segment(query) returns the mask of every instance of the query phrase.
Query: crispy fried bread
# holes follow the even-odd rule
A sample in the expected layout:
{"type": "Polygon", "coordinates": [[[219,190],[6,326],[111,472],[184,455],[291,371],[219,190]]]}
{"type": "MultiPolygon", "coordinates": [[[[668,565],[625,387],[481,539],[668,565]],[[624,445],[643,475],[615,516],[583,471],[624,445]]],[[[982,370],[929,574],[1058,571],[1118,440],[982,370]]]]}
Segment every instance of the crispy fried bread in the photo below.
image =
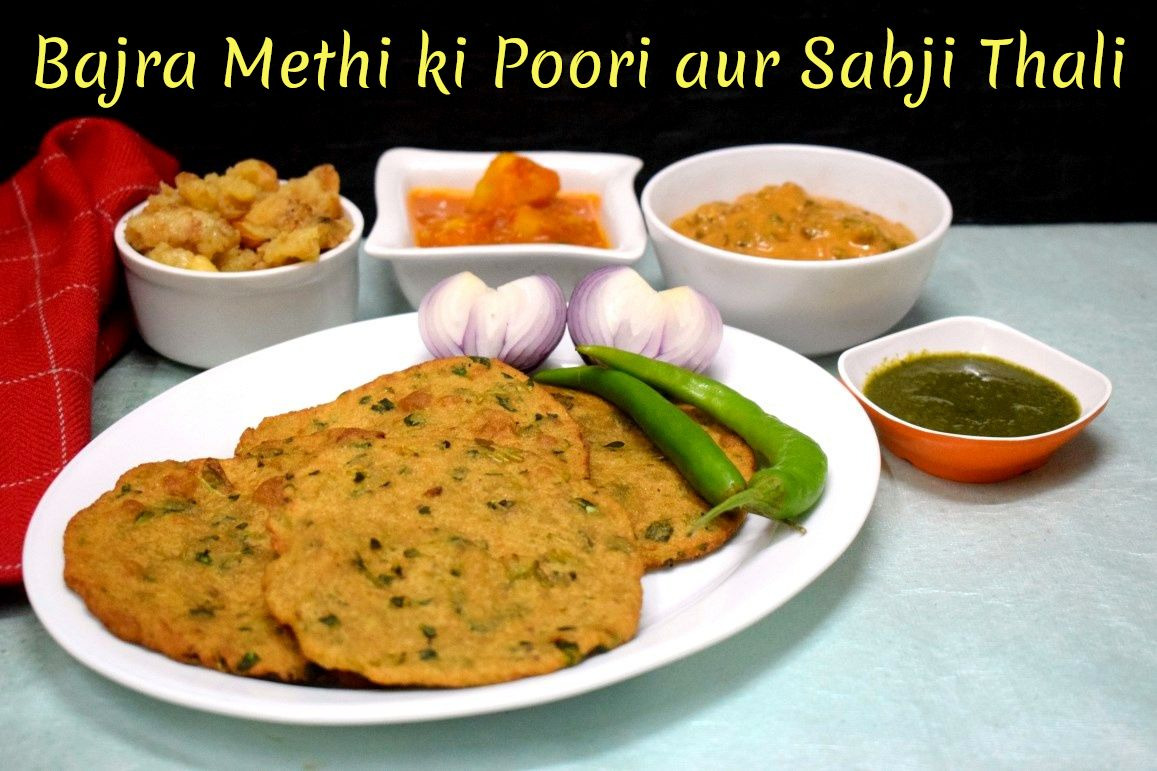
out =
{"type": "Polygon", "coordinates": [[[309,434],[331,426],[356,427],[385,431],[394,440],[407,442],[416,452],[424,452],[460,438],[489,441],[499,445],[538,450],[554,456],[559,474],[584,477],[588,472],[586,451],[579,426],[547,393],[524,374],[502,362],[481,357],[460,357],[426,362],[395,373],[391,373],[347,391],[326,404],[266,418],[259,425],[244,432],[237,447],[238,453],[268,440],[309,434]]]}
{"type": "MultiPolygon", "coordinates": [[[[744,513],[728,513],[717,518],[704,528],[691,532],[690,525],[708,506],[646,436],[630,417],[598,396],[564,388],[545,387],[581,426],[590,457],[590,479],[597,487],[624,507],[630,518],[646,568],[653,569],[700,557],[717,549],[729,540],[744,522],[744,513]]],[[[746,479],[755,471],[755,459],[751,450],[740,438],[695,408],[683,407],[721,446],[746,479]]]]}
{"type": "Polygon", "coordinates": [[[268,419],[245,434],[233,459],[149,463],[127,472],[112,490],[74,517],[65,533],[65,580],[114,634],[180,660],[239,674],[292,681],[358,683],[358,674],[387,685],[469,686],[552,671],[632,638],[639,620],[642,564],[625,509],[587,480],[587,451],[577,424],[548,392],[499,362],[466,358],[420,365],[347,392],[330,404],[268,419]]]}
{"type": "Polygon", "coordinates": [[[65,534],[65,583],[83,598],[90,611],[120,638],[143,645],[175,659],[244,675],[304,682],[315,674],[288,631],[267,613],[261,582],[267,565],[274,557],[265,525],[264,503],[270,479],[284,479],[304,453],[301,439],[258,446],[237,459],[150,462],[124,473],[114,488],[71,519],[65,534]]]}
{"type": "Polygon", "coordinates": [[[501,445],[481,437],[471,441],[416,441],[398,429],[354,446],[337,446],[319,454],[281,487],[268,521],[279,557],[268,568],[265,587],[271,613],[292,628],[306,657],[324,666],[358,673],[385,685],[464,686],[497,682],[556,670],[631,639],[636,630],[641,604],[641,566],[625,512],[583,479],[559,474],[556,455],[526,446],[501,445]]]}

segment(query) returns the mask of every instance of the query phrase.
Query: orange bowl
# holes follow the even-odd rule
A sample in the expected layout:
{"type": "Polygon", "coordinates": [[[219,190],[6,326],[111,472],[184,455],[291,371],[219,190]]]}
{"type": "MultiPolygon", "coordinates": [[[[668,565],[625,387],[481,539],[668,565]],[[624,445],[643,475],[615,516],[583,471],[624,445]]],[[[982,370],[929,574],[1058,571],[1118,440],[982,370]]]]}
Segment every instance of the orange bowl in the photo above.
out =
{"type": "Polygon", "coordinates": [[[1078,434],[1104,410],[1112,391],[1109,379],[1096,370],[1039,341],[998,322],[976,317],[951,317],[889,335],[845,351],[838,360],[839,377],[865,409],[885,448],[929,474],[961,482],[997,482],[1042,466],[1058,449],[1078,434]],[[952,434],[921,427],[890,414],[867,399],[861,390],[870,372],[884,362],[923,352],[963,352],[993,355],[1028,368],[1060,384],[1075,395],[1082,411],[1074,421],[1050,432],[1020,437],[987,437],[952,434]]]}

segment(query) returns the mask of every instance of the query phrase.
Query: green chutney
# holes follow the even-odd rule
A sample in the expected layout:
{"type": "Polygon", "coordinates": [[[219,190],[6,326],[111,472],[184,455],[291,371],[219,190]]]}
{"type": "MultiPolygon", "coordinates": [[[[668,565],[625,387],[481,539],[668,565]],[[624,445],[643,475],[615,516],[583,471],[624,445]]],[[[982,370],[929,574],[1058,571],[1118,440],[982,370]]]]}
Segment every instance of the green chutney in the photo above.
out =
{"type": "Polygon", "coordinates": [[[1075,396],[1054,381],[1028,369],[993,356],[962,353],[920,353],[881,365],[869,373],[863,392],[867,398],[887,412],[910,423],[941,432],[964,435],[994,437],[1027,436],[1052,431],[1076,420],[1080,414],[1080,405],[1075,396]]]}

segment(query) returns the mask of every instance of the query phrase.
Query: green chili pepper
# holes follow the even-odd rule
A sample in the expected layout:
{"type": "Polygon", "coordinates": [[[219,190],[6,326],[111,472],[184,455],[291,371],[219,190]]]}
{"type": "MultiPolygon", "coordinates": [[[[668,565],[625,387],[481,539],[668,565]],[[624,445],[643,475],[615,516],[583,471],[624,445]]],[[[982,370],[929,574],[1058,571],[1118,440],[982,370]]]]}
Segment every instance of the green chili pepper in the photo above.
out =
{"type": "Polygon", "coordinates": [[[827,458],[819,445],[810,438],[768,414],[756,403],[717,381],[670,364],[618,349],[601,346],[577,346],[580,353],[617,371],[628,373],[680,401],[694,405],[743,438],[755,453],[759,468],[748,482],[746,489],[720,501],[710,501],[715,505],[695,523],[698,528],[725,511],[739,508],[774,519],[792,522],[813,506],[823,491],[827,470],[827,458]]]}
{"type": "Polygon", "coordinates": [[[592,392],[613,403],[630,415],[659,449],[701,496],[713,505],[728,499],[745,489],[746,483],[742,475],[723,451],[700,425],[647,384],[625,373],[603,367],[584,366],[538,372],[532,377],[541,383],[592,392]]]}

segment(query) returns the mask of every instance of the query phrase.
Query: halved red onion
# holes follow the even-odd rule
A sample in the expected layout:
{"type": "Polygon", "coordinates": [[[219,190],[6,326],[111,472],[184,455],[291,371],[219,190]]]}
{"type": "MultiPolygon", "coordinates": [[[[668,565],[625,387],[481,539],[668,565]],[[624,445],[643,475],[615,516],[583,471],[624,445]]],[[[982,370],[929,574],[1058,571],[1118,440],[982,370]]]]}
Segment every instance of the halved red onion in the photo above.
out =
{"type": "Polygon", "coordinates": [[[633,268],[610,266],[595,271],[580,281],[572,294],[566,319],[575,345],[607,345],[637,353],[697,371],[705,370],[718,351],[722,335],[722,320],[716,307],[703,295],[687,286],[656,292],[633,268]]]}
{"type": "Polygon", "coordinates": [[[531,275],[492,289],[471,272],[463,272],[442,280],[423,297],[418,310],[419,331],[426,348],[436,357],[474,355],[496,358],[527,372],[540,364],[559,343],[566,324],[566,303],[561,287],[547,275],[531,275]]]}

